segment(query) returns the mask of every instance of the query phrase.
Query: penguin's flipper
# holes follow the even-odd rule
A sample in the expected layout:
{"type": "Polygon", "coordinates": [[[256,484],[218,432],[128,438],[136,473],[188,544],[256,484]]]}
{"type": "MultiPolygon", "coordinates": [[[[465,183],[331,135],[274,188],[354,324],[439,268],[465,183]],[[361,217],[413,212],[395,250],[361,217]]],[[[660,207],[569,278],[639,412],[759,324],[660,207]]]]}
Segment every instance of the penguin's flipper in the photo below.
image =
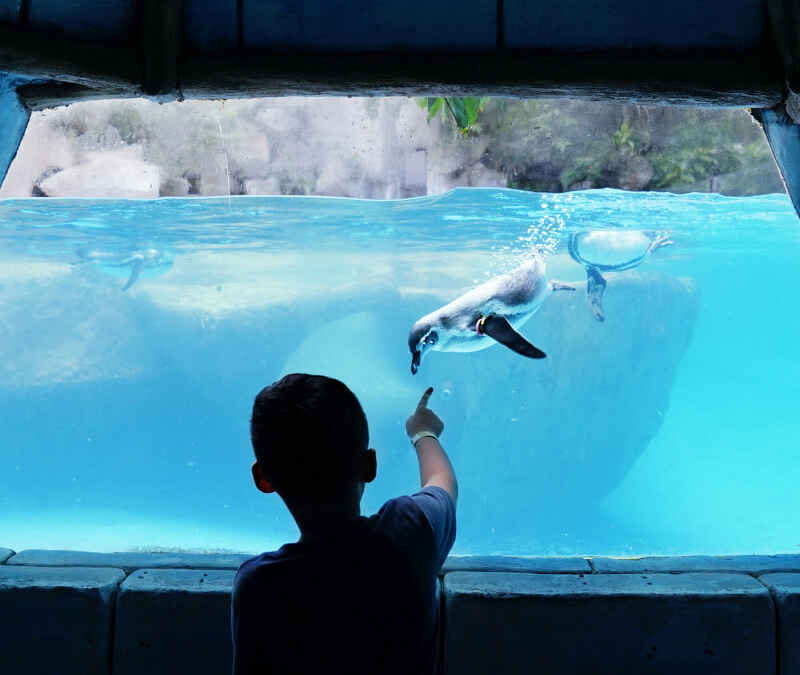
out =
{"type": "Polygon", "coordinates": [[[602,322],[605,318],[603,313],[602,302],[603,293],[606,287],[607,283],[601,274],[595,268],[587,267],[587,279],[586,298],[587,304],[594,318],[602,322]]]}
{"type": "Polygon", "coordinates": [[[505,317],[494,315],[490,315],[483,320],[482,327],[482,332],[514,351],[524,356],[531,358],[545,358],[546,354],[532,344],[524,337],[514,329],[505,317]]]}
{"type": "Polygon", "coordinates": [[[137,258],[132,262],[131,273],[127,282],[122,290],[124,291],[129,289],[139,278],[146,265],[144,258],[137,258]]]}

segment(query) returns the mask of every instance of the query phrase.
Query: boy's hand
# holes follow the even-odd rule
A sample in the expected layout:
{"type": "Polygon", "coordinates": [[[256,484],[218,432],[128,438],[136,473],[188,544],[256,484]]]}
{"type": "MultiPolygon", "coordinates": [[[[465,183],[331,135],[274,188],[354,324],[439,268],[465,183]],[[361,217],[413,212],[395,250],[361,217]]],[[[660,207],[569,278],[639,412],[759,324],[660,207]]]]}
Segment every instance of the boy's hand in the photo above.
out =
{"type": "Polygon", "coordinates": [[[426,406],[433,391],[433,387],[429,387],[422,396],[414,413],[406,420],[406,431],[410,439],[423,432],[429,432],[438,438],[444,430],[444,424],[436,414],[426,406]]]}
{"type": "Polygon", "coordinates": [[[430,486],[436,486],[446,491],[452,500],[454,507],[457,500],[458,486],[454,471],[447,455],[438,439],[444,428],[444,424],[434,412],[426,407],[434,388],[428,388],[420,400],[415,411],[406,422],[406,430],[412,442],[419,461],[420,477],[420,484],[423,489],[430,486]],[[427,437],[433,434],[434,438],[427,437]]]}

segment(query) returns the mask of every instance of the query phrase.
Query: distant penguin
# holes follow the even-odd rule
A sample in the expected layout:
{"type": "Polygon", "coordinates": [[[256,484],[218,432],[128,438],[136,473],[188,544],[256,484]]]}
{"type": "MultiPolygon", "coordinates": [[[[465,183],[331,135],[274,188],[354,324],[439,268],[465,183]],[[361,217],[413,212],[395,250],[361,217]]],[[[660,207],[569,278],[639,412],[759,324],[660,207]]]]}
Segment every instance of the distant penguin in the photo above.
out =
{"type": "Polygon", "coordinates": [[[422,357],[430,350],[464,352],[482,350],[498,342],[520,354],[532,358],[545,358],[545,353],[533,345],[516,330],[534,314],[553,290],[576,290],[573,286],[559,282],[545,280],[545,261],[537,256],[528,260],[520,267],[512,272],[496,276],[437,310],[419,319],[410,330],[408,342],[412,357],[411,370],[413,375],[418,371],[422,357]]]}
{"type": "Polygon", "coordinates": [[[171,252],[154,248],[145,248],[134,250],[120,251],[96,250],[81,248],[77,252],[82,261],[76,263],[72,263],[73,267],[81,267],[91,264],[97,265],[103,271],[116,276],[127,276],[127,281],[121,290],[127,290],[143,276],[157,276],[166,272],[172,267],[173,257],[171,252]]]}
{"type": "Polygon", "coordinates": [[[641,264],[650,253],[661,247],[673,244],[668,236],[650,232],[618,230],[598,230],[572,233],[569,238],[568,247],[570,256],[585,267],[587,275],[586,302],[593,316],[599,321],[604,321],[605,317],[602,305],[602,297],[607,284],[601,272],[618,271],[630,269],[641,264]]]}

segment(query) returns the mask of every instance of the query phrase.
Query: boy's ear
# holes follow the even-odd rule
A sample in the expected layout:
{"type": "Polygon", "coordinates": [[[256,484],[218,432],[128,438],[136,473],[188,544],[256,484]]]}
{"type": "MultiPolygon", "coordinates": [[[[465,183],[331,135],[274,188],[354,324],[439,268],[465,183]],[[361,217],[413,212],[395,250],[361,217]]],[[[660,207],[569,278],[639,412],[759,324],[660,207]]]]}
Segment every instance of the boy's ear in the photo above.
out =
{"type": "Polygon", "coordinates": [[[276,491],[272,486],[264,477],[259,466],[257,460],[252,466],[252,473],[255,484],[258,490],[265,493],[273,493],[276,491]]]}
{"type": "Polygon", "coordinates": [[[377,466],[376,449],[370,448],[364,454],[362,463],[360,479],[367,483],[371,482],[376,478],[377,466]]]}

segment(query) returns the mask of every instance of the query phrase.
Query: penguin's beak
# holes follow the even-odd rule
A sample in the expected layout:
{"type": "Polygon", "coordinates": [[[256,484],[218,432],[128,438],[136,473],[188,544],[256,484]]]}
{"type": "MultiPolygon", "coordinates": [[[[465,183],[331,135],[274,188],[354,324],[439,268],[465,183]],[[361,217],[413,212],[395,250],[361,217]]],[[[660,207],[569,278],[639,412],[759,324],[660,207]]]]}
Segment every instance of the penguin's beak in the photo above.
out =
{"type": "Polygon", "coordinates": [[[421,351],[417,350],[412,351],[412,356],[411,369],[412,375],[415,375],[418,371],[420,365],[421,357],[421,351]]]}

